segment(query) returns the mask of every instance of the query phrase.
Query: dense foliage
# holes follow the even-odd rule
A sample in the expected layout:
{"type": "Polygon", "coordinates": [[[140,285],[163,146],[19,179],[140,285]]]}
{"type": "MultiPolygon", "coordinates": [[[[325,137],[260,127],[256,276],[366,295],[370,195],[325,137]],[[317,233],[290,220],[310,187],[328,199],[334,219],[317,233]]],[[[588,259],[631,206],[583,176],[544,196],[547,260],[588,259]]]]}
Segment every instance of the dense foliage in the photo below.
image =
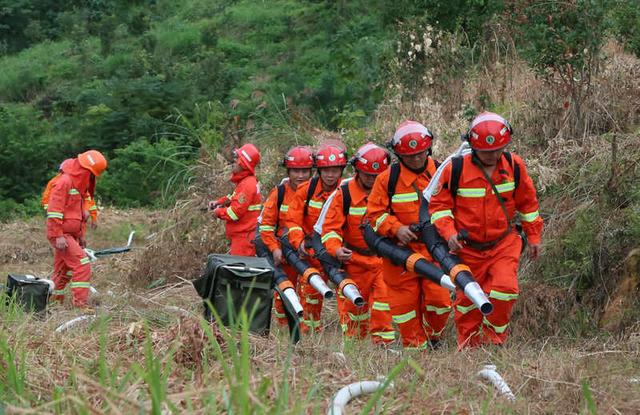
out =
{"type": "MultiPolygon", "coordinates": [[[[256,127],[290,122],[294,112],[319,128],[361,128],[384,95],[391,80],[419,87],[424,65],[455,69],[457,59],[468,59],[476,44],[485,41],[488,23],[527,16],[521,48],[541,70],[561,57],[564,67],[584,64],[580,54],[568,56],[560,49],[566,39],[574,50],[596,52],[602,41],[601,20],[608,16],[614,32],[632,50],[638,51],[637,10],[632,1],[586,0],[566,3],[574,6],[545,5],[542,9],[525,0],[457,0],[452,2],[395,0],[347,1],[275,0],[263,3],[244,0],[182,0],[75,0],[62,2],[49,0],[0,0],[0,193],[0,220],[16,212],[33,213],[40,191],[62,160],[90,147],[105,151],[112,165],[98,187],[102,201],[122,206],[134,206],[167,203],[167,186],[181,183],[189,174],[189,163],[204,145],[214,152],[224,141],[231,144],[256,127]],[[449,54],[448,61],[434,62],[424,54],[397,73],[401,36],[426,27],[438,32],[441,40],[447,34],[463,34],[465,47],[449,54]],[[550,31],[545,16],[552,12],[565,31],[550,31]],[[577,38],[589,33],[586,46],[577,38]]],[[[446,85],[448,78],[440,75],[439,81],[446,85]]]]}

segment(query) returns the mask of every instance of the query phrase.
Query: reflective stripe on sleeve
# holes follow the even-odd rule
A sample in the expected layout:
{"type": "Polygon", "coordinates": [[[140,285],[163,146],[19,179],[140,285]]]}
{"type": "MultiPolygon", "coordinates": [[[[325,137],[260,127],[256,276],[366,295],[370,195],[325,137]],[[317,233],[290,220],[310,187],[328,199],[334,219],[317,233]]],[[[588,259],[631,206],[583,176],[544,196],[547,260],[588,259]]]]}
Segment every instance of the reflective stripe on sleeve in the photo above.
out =
{"type": "Polygon", "coordinates": [[[534,221],[540,216],[539,211],[536,211],[528,213],[517,212],[519,213],[522,220],[526,222],[532,222],[534,221]]]}
{"type": "Polygon", "coordinates": [[[431,222],[432,224],[436,222],[438,220],[444,217],[449,217],[454,218],[454,216],[452,212],[452,210],[444,210],[442,211],[434,212],[431,216],[431,222]]]}
{"type": "Polygon", "coordinates": [[[226,210],[227,215],[234,221],[236,221],[239,219],[235,213],[230,206],[226,210]]]}
{"type": "Polygon", "coordinates": [[[333,231],[331,231],[322,236],[321,240],[323,243],[330,239],[337,239],[341,241],[344,239],[339,235],[339,234],[333,231]]]}
{"type": "Polygon", "coordinates": [[[373,227],[374,231],[377,231],[379,227],[389,215],[388,213],[384,213],[376,220],[374,228],[373,227]]]}

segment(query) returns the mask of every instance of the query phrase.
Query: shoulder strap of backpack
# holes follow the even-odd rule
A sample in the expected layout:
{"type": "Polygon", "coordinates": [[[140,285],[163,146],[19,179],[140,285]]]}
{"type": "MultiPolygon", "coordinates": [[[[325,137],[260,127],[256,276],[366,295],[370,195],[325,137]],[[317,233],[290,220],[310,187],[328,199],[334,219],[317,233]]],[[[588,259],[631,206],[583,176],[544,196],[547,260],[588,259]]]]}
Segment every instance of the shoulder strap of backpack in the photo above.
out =
{"type": "Polygon", "coordinates": [[[394,196],[400,172],[400,162],[395,162],[390,167],[390,172],[388,184],[387,189],[389,204],[389,210],[393,215],[392,201],[392,197],[394,196]]]}
{"type": "Polygon", "coordinates": [[[306,199],[303,210],[303,217],[306,217],[308,213],[308,209],[309,203],[315,191],[320,178],[318,177],[320,176],[315,176],[311,178],[308,189],[306,199]]]}
{"type": "Polygon", "coordinates": [[[450,192],[455,201],[455,199],[459,185],[459,180],[462,172],[463,164],[463,156],[452,157],[451,161],[452,167],[451,171],[450,186],[450,192]]]}
{"type": "Polygon", "coordinates": [[[346,182],[340,186],[342,191],[343,201],[343,213],[345,217],[349,214],[349,211],[351,203],[351,197],[349,189],[349,182],[346,182]]]}
{"type": "MultiPolygon", "coordinates": [[[[520,176],[520,167],[518,163],[514,161],[514,160],[510,152],[505,151],[503,154],[506,159],[511,166],[513,170],[514,176],[514,181],[516,190],[519,184],[520,176]]],[[[515,194],[515,189],[514,192],[515,194]]]]}
{"type": "Polygon", "coordinates": [[[283,184],[279,184],[277,187],[277,211],[276,228],[278,228],[279,227],[280,209],[284,201],[285,189],[286,191],[284,182],[283,184]]]}

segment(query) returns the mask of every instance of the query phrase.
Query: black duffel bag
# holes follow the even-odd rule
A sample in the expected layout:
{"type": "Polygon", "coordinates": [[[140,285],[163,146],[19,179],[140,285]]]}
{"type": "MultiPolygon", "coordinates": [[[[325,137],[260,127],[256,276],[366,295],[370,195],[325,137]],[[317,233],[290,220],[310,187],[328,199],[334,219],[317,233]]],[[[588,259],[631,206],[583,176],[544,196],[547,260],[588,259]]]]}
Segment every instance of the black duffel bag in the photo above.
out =
{"type": "Polygon", "coordinates": [[[270,326],[273,294],[272,286],[274,270],[265,258],[216,254],[210,254],[207,260],[207,265],[201,277],[193,281],[193,285],[200,296],[204,301],[204,315],[208,320],[212,320],[211,311],[207,304],[208,299],[224,325],[228,326],[238,321],[239,313],[244,309],[247,315],[251,318],[249,330],[259,334],[268,334],[270,326]]]}
{"type": "Polygon", "coordinates": [[[24,311],[37,312],[41,312],[45,310],[48,302],[50,286],[47,282],[30,275],[22,275],[8,274],[6,287],[7,301],[9,301],[13,298],[16,303],[23,307],[24,311]]]}

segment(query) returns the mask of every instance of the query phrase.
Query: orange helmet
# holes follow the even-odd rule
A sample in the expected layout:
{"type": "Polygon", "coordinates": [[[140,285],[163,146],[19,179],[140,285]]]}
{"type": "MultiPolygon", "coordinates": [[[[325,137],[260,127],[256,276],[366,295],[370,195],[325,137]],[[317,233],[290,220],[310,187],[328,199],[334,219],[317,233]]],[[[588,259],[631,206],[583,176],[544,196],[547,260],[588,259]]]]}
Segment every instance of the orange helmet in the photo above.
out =
{"type": "Polygon", "coordinates": [[[283,166],[288,169],[292,168],[295,169],[303,169],[312,168],[314,164],[313,155],[312,151],[308,147],[302,146],[295,146],[290,149],[285,156],[282,163],[283,166]]]}
{"type": "Polygon", "coordinates": [[[107,167],[107,160],[100,151],[94,150],[89,150],[85,152],[80,154],[79,154],[77,158],[81,166],[86,169],[90,171],[94,176],[99,177],[107,167]]]}
{"type": "Polygon", "coordinates": [[[381,173],[387,169],[389,165],[389,154],[382,148],[371,142],[368,142],[359,148],[353,158],[351,159],[351,163],[357,171],[376,175],[381,173]]]}
{"type": "Polygon", "coordinates": [[[405,120],[398,127],[394,135],[389,144],[390,144],[394,152],[399,155],[411,155],[420,153],[427,150],[431,147],[433,136],[427,127],[418,122],[409,120],[405,120]]]}
{"type": "Polygon", "coordinates": [[[316,166],[317,168],[332,167],[336,166],[339,167],[345,167],[347,164],[347,160],[346,153],[342,150],[332,145],[327,145],[320,148],[315,155],[316,166]]]}
{"type": "Polygon", "coordinates": [[[490,112],[483,112],[472,121],[469,131],[464,137],[469,143],[472,148],[477,151],[492,151],[500,149],[508,145],[511,140],[512,128],[506,119],[497,114],[490,112]]]}
{"type": "Polygon", "coordinates": [[[255,167],[259,164],[261,157],[259,152],[257,148],[252,144],[248,143],[235,150],[235,153],[238,158],[239,163],[244,167],[253,173],[255,173],[255,167]]]}

